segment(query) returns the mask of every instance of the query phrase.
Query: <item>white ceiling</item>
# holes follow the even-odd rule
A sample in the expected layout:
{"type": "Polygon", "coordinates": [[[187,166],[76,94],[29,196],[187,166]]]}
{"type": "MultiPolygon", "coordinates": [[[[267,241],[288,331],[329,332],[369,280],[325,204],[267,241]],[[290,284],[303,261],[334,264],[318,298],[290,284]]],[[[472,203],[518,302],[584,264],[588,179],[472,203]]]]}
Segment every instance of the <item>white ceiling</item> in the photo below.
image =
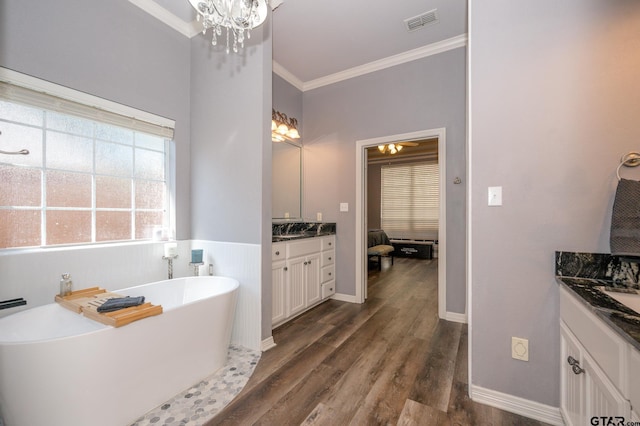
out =
{"type": "MultiPolygon", "coordinates": [[[[466,19],[467,0],[397,0],[392,2],[377,0],[286,0],[273,12],[273,48],[274,70],[302,90],[322,85],[322,81],[359,72],[381,62],[393,65],[390,58],[398,63],[419,57],[415,51],[440,51],[459,46],[466,41],[467,24],[466,19]],[[404,20],[429,11],[437,8],[438,22],[409,33],[404,24],[404,20]]],[[[189,36],[198,36],[194,30],[195,13],[187,0],[129,0],[160,19],[173,22],[168,24],[189,36]]]]}

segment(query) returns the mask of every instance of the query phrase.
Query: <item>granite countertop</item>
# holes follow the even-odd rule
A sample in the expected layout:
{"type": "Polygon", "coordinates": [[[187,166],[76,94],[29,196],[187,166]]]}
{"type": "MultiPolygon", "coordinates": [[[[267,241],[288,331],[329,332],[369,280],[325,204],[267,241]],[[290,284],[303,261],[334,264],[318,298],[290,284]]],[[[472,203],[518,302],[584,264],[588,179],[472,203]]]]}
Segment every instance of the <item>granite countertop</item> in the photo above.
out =
{"type": "Polygon", "coordinates": [[[333,233],[302,233],[300,234],[276,235],[272,235],[272,243],[279,242],[284,242],[310,238],[321,237],[331,235],[336,235],[333,233]]]}
{"type": "Polygon", "coordinates": [[[556,276],[556,281],[578,297],[581,302],[597,316],[604,320],[617,333],[637,349],[640,350],[640,314],[620,303],[599,290],[597,287],[612,285],[612,281],[599,279],[587,278],[574,278],[562,276],[556,276]]]}
{"type": "Polygon", "coordinates": [[[272,243],[279,242],[283,242],[302,239],[319,237],[336,234],[336,224],[329,222],[301,222],[272,223],[272,243]]]}

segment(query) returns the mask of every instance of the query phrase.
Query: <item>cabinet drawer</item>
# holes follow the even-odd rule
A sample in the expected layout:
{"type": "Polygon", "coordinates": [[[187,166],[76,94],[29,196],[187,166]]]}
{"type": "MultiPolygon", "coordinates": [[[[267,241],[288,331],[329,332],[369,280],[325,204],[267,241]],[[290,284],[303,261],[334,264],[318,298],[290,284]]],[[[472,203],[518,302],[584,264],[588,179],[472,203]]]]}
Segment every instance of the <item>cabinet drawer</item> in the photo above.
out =
{"type": "Polygon", "coordinates": [[[321,247],[321,243],[320,239],[316,238],[311,238],[287,243],[287,258],[302,256],[314,253],[320,251],[321,247]]]}
{"type": "Polygon", "coordinates": [[[322,265],[320,266],[326,266],[331,265],[335,263],[335,252],[334,250],[330,250],[328,251],[322,252],[322,265]]]}
{"type": "Polygon", "coordinates": [[[335,247],[335,235],[331,235],[333,236],[322,237],[322,250],[327,250],[334,249],[335,247]]]}
{"type": "Polygon", "coordinates": [[[335,278],[335,269],[334,265],[328,265],[330,266],[326,266],[321,269],[321,282],[324,283],[335,278]]]}
{"type": "Polygon", "coordinates": [[[335,294],[335,281],[331,281],[326,283],[321,286],[321,295],[322,299],[325,299],[329,297],[334,294],[335,294]]]}
{"type": "Polygon", "coordinates": [[[561,318],[595,361],[620,391],[625,393],[627,389],[627,344],[601,320],[578,301],[566,288],[560,287],[560,314],[561,318]]]}
{"type": "Polygon", "coordinates": [[[283,260],[285,259],[286,251],[286,244],[284,243],[276,243],[272,244],[272,261],[283,260]]]}
{"type": "Polygon", "coordinates": [[[636,412],[640,412],[640,381],[637,379],[640,378],[640,352],[635,347],[628,345],[629,354],[628,359],[629,368],[628,377],[632,379],[629,380],[629,393],[628,395],[631,405],[636,412]]]}

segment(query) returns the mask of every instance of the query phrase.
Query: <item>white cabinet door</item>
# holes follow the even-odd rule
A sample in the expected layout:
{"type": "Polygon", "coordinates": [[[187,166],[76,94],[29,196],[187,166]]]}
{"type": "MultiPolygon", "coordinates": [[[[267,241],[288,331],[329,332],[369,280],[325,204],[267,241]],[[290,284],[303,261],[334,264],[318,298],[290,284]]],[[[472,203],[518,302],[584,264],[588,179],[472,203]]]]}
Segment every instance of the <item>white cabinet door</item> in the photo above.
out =
{"type": "Polygon", "coordinates": [[[560,407],[565,423],[569,426],[577,426],[586,424],[583,417],[584,413],[583,407],[584,395],[584,375],[573,371],[573,364],[577,365],[579,369],[582,362],[582,352],[579,344],[575,338],[562,322],[561,324],[561,398],[560,407]]]}
{"type": "Polygon", "coordinates": [[[286,303],[286,276],[287,270],[285,261],[272,262],[272,325],[276,324],[286,319],[287,314],[286,303]]]}
{"type": "Polygon", "coordinates": [[[312,255],[306,257],[306,271],[305,275],[307,300],[306,307],[311,306],[321,301],[320,272],[320,261],[321,257],[319,253],[318,254],[312,255]]]}
{"type": "Polygon", "coordinates": [[[287,281],[287,300],[289,301],[288,312],[287,316],[294,315],[304,310],[306,306],[306,282],[305,278],[306,274],[306,257],[299,257],[286,261],[288,269],[286,273],[287,281]]]}
{"type": "Polygon", "coordinates": [[[621,418],[628,419],[631,414],[629,402],[613,383],[563,321],[561,321],[561,399],[560,407],[562,415],[567,425],[574,426],[592,424],[592,418],[598,418],[599,424],[617,424],[621,418]],[[611,418],[611,423],[607,420],[611,418]]]}
{"type": "Polygon", "coordinates": [[[605,417],[610,418],[617,423],[616,418],[621,418],[628,419],[630,416],[630,406],[629,402],[615,387],[605,374],[586,352],[583,361],[586,379],[585,394],[586,421],[590,422],[593,417],[605,417]]]}

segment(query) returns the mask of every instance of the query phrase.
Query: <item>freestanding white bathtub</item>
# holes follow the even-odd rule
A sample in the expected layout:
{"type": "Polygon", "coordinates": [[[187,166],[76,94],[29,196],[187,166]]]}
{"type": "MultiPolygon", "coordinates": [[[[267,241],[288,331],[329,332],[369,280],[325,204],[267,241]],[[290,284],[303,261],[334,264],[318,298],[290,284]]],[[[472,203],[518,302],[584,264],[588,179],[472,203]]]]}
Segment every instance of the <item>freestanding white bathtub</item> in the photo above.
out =
{"type": "Polygon", "coordinates": [[[0,319],[0,408],[6,426],[58,426],[85,425],[124,426],[132,423],[139,417],[216,371],[225,364],[231,335],[239,282],[233,279],[222,277],[189,277],[158,282],[114,291],[122,295],[145,296],[147,302],[163,305],[163,313],[116,328],[93,321],[53,303],[24,311],[0,319]]]}

